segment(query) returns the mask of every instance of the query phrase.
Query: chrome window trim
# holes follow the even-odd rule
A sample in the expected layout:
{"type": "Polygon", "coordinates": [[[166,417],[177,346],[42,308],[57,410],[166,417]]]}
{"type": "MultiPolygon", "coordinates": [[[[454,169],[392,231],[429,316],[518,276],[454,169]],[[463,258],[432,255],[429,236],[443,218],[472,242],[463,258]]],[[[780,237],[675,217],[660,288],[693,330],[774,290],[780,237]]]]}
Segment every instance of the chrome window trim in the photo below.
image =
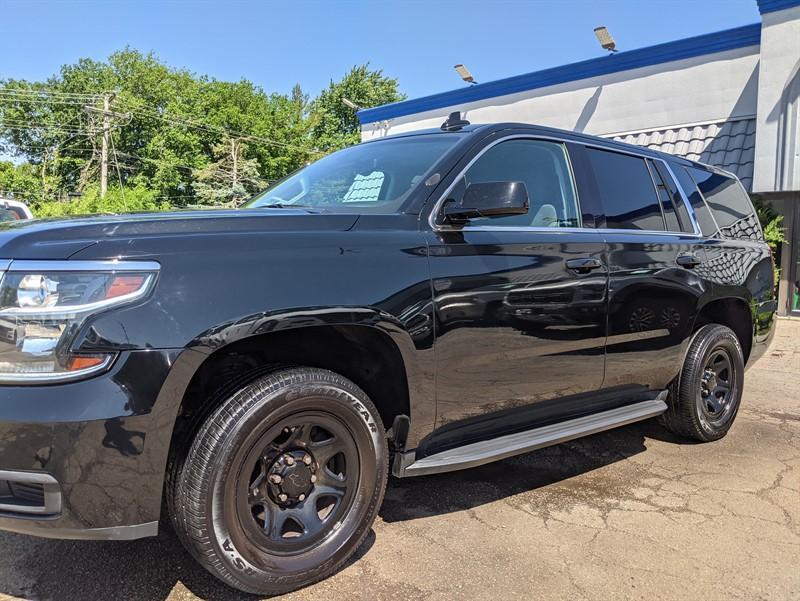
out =
{"type": "MultiPolygon", "coordinates": [[[[514,134],[494,140],[479,151],[459,172],[434,205],[428,217],[428,224],[433,232],[493,231],[500,232],[572,233],[603,232],[622,234],[679,236],[699,239],[703,237],[694,211],[669,164],[665,159],[650,156],[625,149],[610,148],[603,145],[532,133],[530,134],[514,134]],[[471,166],[486,152],[497,144],[514,139],[546,140],[564,144],[573,143],[585,146],[632,156],[646,160],[659,161],[665,165],[679,192],[692,222],[694,232],[682,232],[609,228],[567,227],[503,226],[464,226],[460,227],[436,223],[436,218],[449,194],[471,166]]],[[[582,219],[579,191],[575,185],[575,173],[568,150],[566,156],[575,191],[579,219],[582,219]]]]}

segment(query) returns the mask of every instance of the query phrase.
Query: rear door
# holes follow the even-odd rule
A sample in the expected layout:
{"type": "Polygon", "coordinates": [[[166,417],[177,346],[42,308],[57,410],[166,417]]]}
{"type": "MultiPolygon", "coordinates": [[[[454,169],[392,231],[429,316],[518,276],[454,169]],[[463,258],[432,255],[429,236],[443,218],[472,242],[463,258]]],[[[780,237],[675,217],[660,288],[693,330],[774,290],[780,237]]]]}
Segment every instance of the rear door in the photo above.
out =
{"type": "Polygon", "coordinates": [[[468,184],[477,182],[524,181],[530,198],[530,209],[527,215],[475,219],[457,226],[444,223],[439,209],[430,216],[428,238],[436,321],[437,412],[439,426],[471,418],[479,421],[504,409],[505,421],[499,428],[518,428],[527,417],[517,411],[542,403],[596,392],[603,384],[607,272],[603,259],[604,243],[596,229],[583,228],[579,201],[567,147],[563,142],[516,135],[487,143],[473,158],[467,156],[448,181],[441,183],[446,192],[436,198],[457,202],[468,184]],[[570,268],[582,260],[586,268],[570,268]]]}
{"type": "Polygon", "coordinates": [[[604,388],[619,390],[620,394],[664,389],[678,372],[701,298],[709,292],[707,284],[695,271],[706,258],[697,227],[666,163],[660,160],[604,148],[587,146],[583,149],[594,176],[597,196],[602,207],[600,229],[608,246],[609,292],[608,337],[606,347],[606,374],[604,388]]]}

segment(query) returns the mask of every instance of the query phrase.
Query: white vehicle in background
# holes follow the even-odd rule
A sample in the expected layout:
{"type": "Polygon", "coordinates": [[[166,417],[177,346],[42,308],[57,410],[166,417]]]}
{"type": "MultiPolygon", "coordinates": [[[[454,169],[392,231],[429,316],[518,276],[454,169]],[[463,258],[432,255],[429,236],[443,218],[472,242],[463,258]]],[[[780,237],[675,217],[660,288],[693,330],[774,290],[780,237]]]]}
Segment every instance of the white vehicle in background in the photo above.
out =
{"type": "Polygon", "coordinates": [[[7,199],[0,197],[0,222],[33,219],[34,216],[29,208],[25,203],[15,200],[7,199]]]}

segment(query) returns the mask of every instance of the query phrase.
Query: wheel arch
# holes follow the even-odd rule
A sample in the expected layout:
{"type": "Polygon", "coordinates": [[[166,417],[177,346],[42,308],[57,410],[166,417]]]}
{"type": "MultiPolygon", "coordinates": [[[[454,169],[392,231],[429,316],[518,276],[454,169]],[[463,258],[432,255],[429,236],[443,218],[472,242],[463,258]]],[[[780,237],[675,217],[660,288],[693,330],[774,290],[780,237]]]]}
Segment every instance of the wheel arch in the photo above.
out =
{"type": "Polygon", "coordinates": [[[747,301],[739,297],[732,296],[712,299],[700,307],[692,329],[692,333],[696,332],[703,326],[710,323],[716,323],[729,327],[736,335],[742,347],[745,362],[746,364],[753,346],[754,328],[753,312],[747,301]]]}
{"type": "Polygon", "coordinates": [[[226,392],[225,385],[239,386],[280,365],[303,365],[328,369],[351,379],[367,393],[376,405],[387,428],[396,414],[411,417],[426,407],[418,354],[410,335],[396,318],[374,307],[351,307],[327,308],[314,307],[254,314],[210,328],[195,338],[176,359],[160,392],[154,408],[166,439],[163,450],[165,462],[177,440],[190,436],[215,403],[214,393],[226,392]]]}

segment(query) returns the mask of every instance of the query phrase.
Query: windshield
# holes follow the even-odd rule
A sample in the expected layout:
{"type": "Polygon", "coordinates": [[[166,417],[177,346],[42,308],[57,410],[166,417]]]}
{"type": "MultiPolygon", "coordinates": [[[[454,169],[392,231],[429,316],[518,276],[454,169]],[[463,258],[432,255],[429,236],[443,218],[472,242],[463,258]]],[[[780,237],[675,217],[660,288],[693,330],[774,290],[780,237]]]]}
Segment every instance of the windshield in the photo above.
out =
{"type": "Polygon", "coordinates": [[[459,139],[458,134],[431,134],[400,138],[352,146],[325,157],[278,182],[246,204],[246,208],[254,208],[272,205],[281,206],[299,206],[348,211],[365,209],[371,212],[386,213],[394,212],[403,202],[416,184],[425,178],[436,162],[459,139]]]}

